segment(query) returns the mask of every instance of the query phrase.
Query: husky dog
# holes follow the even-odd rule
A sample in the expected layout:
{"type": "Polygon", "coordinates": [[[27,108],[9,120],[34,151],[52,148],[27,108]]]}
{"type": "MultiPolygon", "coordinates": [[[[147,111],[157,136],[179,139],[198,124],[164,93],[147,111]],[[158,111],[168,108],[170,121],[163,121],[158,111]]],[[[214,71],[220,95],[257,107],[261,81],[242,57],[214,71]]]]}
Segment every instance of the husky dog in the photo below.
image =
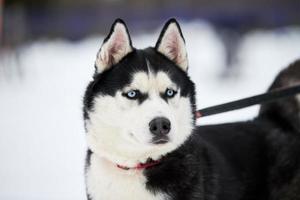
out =
{"type": "MultiPolygon", "coordinates": [[[[104,41],[100,50],[97,55],[95,65],[95,72],[92,82],[88,85],[84,99],[84,117],[88,149],[86,161],[86,177],[87,195],[89,200],[295,200],[300,199],[300,97],[292,97],[270,104],[262,105],[259,116],[252,121],[195,127],[195,91],[194,84],[187,74],[188,62],[184,39],[179,25],[175,19],[169,20],[165,25],[155,46],[140,50],[133,47],[128,30],[124,22],[118,18],[114,23],[109,34],[104,41]]],[[[295,63],[279,74],[270,90],[289,86],[300,82],[300,61],[295,63]]]]}

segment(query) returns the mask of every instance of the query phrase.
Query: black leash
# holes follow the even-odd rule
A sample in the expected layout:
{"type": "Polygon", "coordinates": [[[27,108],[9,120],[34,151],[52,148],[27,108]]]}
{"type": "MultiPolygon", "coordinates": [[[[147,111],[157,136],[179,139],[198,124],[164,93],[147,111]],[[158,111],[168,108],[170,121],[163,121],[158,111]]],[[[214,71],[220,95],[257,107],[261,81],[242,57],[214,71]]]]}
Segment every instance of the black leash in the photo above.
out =
{"type": "Polygon", "coordinates": [[[279,99],[295,95],[299,93],[300,93],[300,85],[297,85],[286,88],[278,89],[265,93],[242,99],[210,107],[209,107],[196,111],[196,118],[198,118],[217,114],[235,110],[251,106],[258,104],[267,103],[275,101],[279,99]]]}

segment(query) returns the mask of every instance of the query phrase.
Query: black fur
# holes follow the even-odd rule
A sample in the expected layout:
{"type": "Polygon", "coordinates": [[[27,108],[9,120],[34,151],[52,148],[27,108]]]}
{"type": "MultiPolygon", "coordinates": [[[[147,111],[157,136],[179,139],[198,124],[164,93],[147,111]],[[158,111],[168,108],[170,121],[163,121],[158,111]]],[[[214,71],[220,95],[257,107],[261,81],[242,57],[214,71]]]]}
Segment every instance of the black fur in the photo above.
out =
{"type": "MultiPolygon", "coordinates": [[[[175,200],[180,199],[199,200],[206,199],[229,200],[296,200],[300,199],[300,153],[299,104],[294,96],[274,103],[262,105],[260,115],[253,121],[197,127],[190,139],[180,148],[166,156],[160,166],[146,170],[145,174],[148,178],[147,187],[152,191],[162,191],[167,193],[175,200]]],[[[300,81],[300,60],[279,74],[270,90],[280,87],[284,87],[300,81]]]]}
{"type": "MultiPolygon", "coordinates": [[[[178,149],[166,155],[159,164],[143,171],[147,181],[146,186],[148,190],[154,193],[161,192],[168,194],[170,200],[300,200],[300,102],[294,97],[282,100],[261,106],[260,114],[252,121],[196,127],[189,139],[178,149]]],[[[195,111],[195,92],[194,85],[185,72],[164,56],[157,52],[155,48],[149,48],[144,50],[135,50],[108,70],[100,74],[95,74],[94,79],[88,86],[84,100],[84,117],[88,120],[88,111],[93,109],[93,100],[96,94],[102,94],[114,96],[116,91],[130,82],[130,74],[134,71],[148,71],[147,60],[153,72],[161,70],[167,71],[171,78],[179,85],[182,96],[189,96],[193,111],[195,111]]],[[[300,60],[280,73],[271,86],[270,90],[295,84],[300,82],[300,60]]],[[[89,149],[87,156],[86,166],[89,167],[89,159],[92,153],[89,149]]],[[[174,18],[169,23],[174,22],[174,18]]]]}
{"type": "Polygon", "coordinates": [[[185,97],[190,96],[193,107],[193,110],[195,110],[195,101],[194,84],[190,80],[186,73],[178,67],[174,65],[174,63],[161,54],[156,51],[155,49],[151,47],[143,50],[139,50],[135,49],[119,62],[112,67],[102,73],[96,73],[94,76],[94,80],[88,85],[84,99],[84,118],[88,120],[88,113],[87,111],[92,109],[93,105],[93,100],[95,96],[99,94],[108,95],[114,96],[117,91],[123,88],[131,82],[131,75],[133,72],[142,71],[148,73],[148,67],[150,67],[152,72],[164,71],[168,73],[173,81],[176,82],[181,92],[180,95],[185,97]]]}

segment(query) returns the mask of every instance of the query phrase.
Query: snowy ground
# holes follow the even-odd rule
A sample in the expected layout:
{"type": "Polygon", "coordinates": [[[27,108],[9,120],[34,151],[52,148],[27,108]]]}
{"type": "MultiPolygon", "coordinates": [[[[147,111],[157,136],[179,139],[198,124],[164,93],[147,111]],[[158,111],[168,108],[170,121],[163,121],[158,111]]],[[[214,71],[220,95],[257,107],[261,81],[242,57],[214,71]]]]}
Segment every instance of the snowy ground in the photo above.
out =
{"type": "MultiPolygon", "coordinates": [[[[95,55],[101,44],[103,38],[99,35],[77,43],[71,43],[63,40],[53,41],[39,41],[25,45],[19,49],[18,60],[12,60],[2,55],[0,62],[0,155],[0,199],[11,200],[81,200],[85,198],[83,172],[85,148],[85,142],[81,109],[81,102],[85,86],[91,78],[95,55]],[[15,70],[14,77],[10,74],[15,70]]],[[[226,79],[219,79],[225,64],[225,51],[222,43],[213,29],[207,23],[187,23],[182,26],[186,40],[190,62],[190,74],[197,86],[197,101],[200,108],[264,92],[275,76],[281,69],[300,56],[300,29],[295,27],[271,31],[256,31],[245,35],[239,47],[236,64],[239,76],[226,79]]],[[[247,109],[206,118],[200,119],[199,124],[226,122],[249,119],[256,115],[257,107],[247,109]]],[[[159,32],[133,36],[133,43],[138,47],[144,47],[154,45],[159,32]]]]}

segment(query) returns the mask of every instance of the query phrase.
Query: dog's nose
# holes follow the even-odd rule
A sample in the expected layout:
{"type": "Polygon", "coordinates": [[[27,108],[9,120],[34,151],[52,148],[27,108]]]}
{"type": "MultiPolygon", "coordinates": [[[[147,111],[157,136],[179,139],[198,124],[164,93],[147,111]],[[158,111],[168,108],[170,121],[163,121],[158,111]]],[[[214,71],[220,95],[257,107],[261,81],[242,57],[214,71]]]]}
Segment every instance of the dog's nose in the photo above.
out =
{"type": "Polygon", "coordinates": [[[171,124],[169,120],[167,118],[161,117],[157,117],[159,118],[154,118],[149,124],[149,128],[151,133],[156,136],[160,137],[161,136],[165,136],[169,133],[171,128],[171,124]]]}

